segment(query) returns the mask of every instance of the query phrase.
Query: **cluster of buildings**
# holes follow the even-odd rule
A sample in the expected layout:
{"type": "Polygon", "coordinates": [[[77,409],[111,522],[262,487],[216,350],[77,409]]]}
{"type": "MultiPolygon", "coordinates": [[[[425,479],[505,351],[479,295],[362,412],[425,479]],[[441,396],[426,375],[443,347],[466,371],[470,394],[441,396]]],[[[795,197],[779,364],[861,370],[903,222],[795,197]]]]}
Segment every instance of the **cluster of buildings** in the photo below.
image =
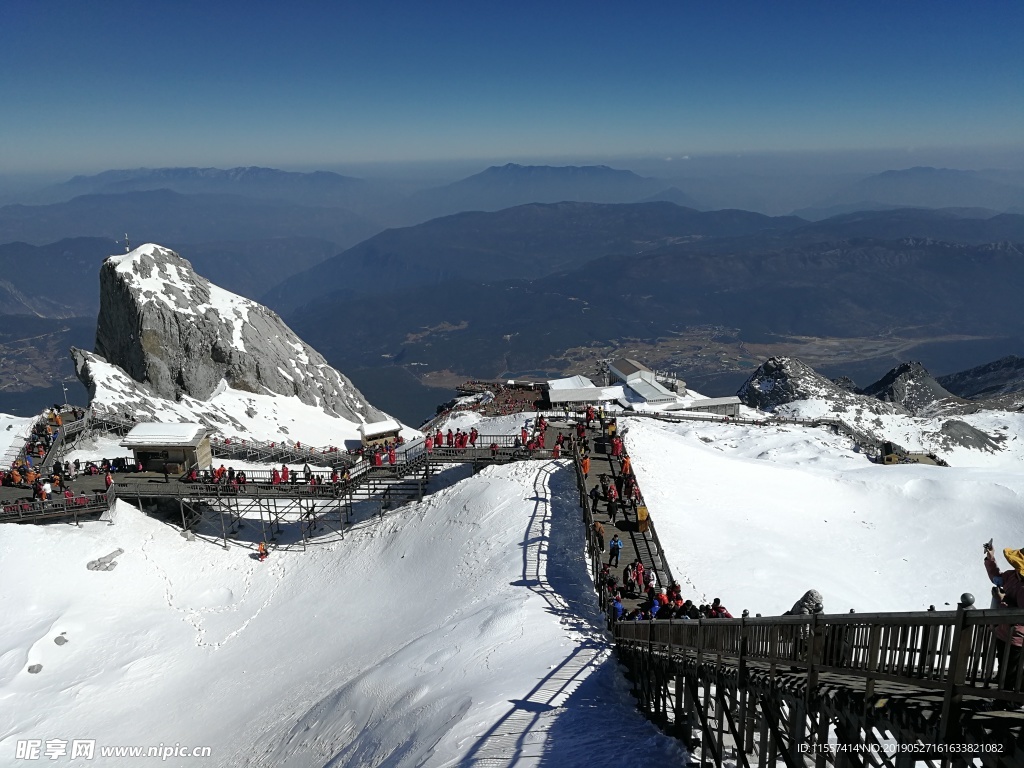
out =
{"type": "Polygon", "coordinates": [[[628,358],[620,358],[608,362],[603,383],[599,385],[580,375],[547,381],[547,398],[552,408],[596,406],[614,404],[626,409],[638,410],[705,412],[728,416],[739,416],[740,400],[736,397],[703,398],[688,392],[684,381],[674,377],[658,375],[642,363],[628,358]]]}

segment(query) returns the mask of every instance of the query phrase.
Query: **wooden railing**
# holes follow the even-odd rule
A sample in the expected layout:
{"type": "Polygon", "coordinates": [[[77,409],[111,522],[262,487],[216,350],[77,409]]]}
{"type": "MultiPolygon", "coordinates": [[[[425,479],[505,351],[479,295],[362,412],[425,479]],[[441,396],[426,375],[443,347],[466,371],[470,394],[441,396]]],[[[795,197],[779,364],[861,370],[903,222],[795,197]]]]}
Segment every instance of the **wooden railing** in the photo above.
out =
{"type": "Polygon", "coordinates": [[[612,628],[616,642],[663,657],[690,657],[700,664],[746,669],[756,663],[773,673],[806,675],[809,689],[817,684],[820,673],[842,675],[850,684],[871,692],[876,683],[892,683],[943,692],[942,721],[938,732],[949,736],[964,697],[975,697],[1024,706],[1024,666],[1017,661],[1021,651],[998,639],[997,633],[1011,637],[1016,625],[1024,625],[1024,610],[972,610],[973,597],[966,595],[956,611],[762,617],[754,618],[616,622],[612,628]]]}

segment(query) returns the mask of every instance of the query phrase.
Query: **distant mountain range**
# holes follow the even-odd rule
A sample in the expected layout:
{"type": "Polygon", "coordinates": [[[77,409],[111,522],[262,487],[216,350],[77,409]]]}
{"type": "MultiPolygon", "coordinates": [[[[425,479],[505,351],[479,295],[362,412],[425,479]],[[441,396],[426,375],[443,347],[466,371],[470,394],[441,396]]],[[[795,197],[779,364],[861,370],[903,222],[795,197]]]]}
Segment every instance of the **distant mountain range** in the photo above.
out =
{"type": "Polygon", "coordinates": [[[393,201],[397,193],[385,185],[326,171],[299,173],[261,167],[238,167],[229,169],[186,167],[111,170],[93,175],[76,176],[66,182],[39,190],[29,202],[36,204],[62,202],[84,195],[103,194],[117,194],[167,189],[181,194],[230,195],[291,203],[306,206],[343,208],[351,211],[363,213],[393,201]]]}
{"type": "MultiPolygon", "coordinates": [[[[41,246],[18,242],[0,245],[0,315],[28,315],[38,318],[94,317],[99,308],[98,276],[100,265],[107,256],[124,252],[124,244],[105,238],[72,238],[41,246]]],[[[288,277],[296,270],[312,267],[336,254],[338,247],[334,242],[305,238],[277,238],[268,240],[207,242],[188,244],[185,248],[194,267],[229,290],[251,296],[259,295],[288,277]]]]}
{"type": "Polygon", "coordinates": [[[933,208],[982,208],[996,212],[1024,213],[1024,186],[993,178],[984,172],[928,167],[914,167],[902,170],[891,170],[865,178],[830,196],[814,207],[796,210],[793,214],[813,220],[855,211],[882,210],[894,207],[933,208]]]}
{"type": "Polygon", "coordinates": [[[317,266],[314,271],[297,274],[264,296],[265,303],[283,313],[335,292],[340,300],[362,295],[388,295],[397,290],[413,287],[427,288],[451,280],[479,282],[511,278],[535,278],[578,267],[603,255],[620,253],[639,254],[674,242],[738,236],[767,231],[783,231],[806,223],[791,217],[774,218],[745,211],[700,212],[665,202],[623,205],[566,202],[523,205],[493,213],[471,212],[445,217],[412,227],[387,230],[317,266]]]}
{"type": "Polygon", "coordinates": [[[22,241],[40,245],[73,236],[120,238],[125,231],[134,242],[152,241],[185,243],[218,240],[258,239],[301,236],[329,240],[345,248],[381,230],[380,226],[341,208],[303,206],[231,195],[211,194],[184,194],[162,189],[153,191],[82,195],[66,202],[40,206],[12,205],[0,207],[0,242],[22,241]]]}
{"type": "Polygon", "coordinates": [[[551,203],[567,201],[601,203],[616,203],[637,202],[665,189],[665,181],[642,177],[630,171],[613,169],[606,166],[526,166],[510,163],[503,166],[492,166],[480,173],[445,186],[420,191],[414,194],[407,203],[411,216],[425,220],[463,211],[494,211],[530,203],[551,203]]]}
{"type": "MultiPolygon", "coordinates": [[[[1002,203],[994,198],[913,198],[955,206],[935,210],[879,204],[884,210],[848,212],[818,221],[737,210],[701,211],[690,187],[601,166],[553,167],[509,164],[411,196],[388,191],[379,196],[362,180],[335,174],[299,174],[259,168],[114,171],[68,181],[60,194],[96,190],[59,203],[0,207],[0,297],[0,313],[27,318],[82,318],[96,313],[98,262],[124,247],[114,241],[127,232],[133,244],[161,240],[192,261],[198,272],[231,290],[271,305],[340,367],[417,362],[416,372],[451,370],[455,360],[469,373],[563,371],[570,351],[631,339],[655,344],[695,326],[730,328],[736,344],[786,336],[868,337],[901,328],[920,338],[980,334],[990,339],[1024,336],[1019,311],[1024,216],[978,205],[1002,203]],[[366,192],[365,208],[383,213],[382,221],[417,220],[416,206],[483,208],[517,202],[498,211],[464,211],[392,230],[337,203],[366,192]],[[571,198],[601,198],[620,202],[575,201],[571,198]]],[[[1018,175],[911,168],[855,183],[847,193],[857,202],[888,188],[891,200],[912,199],[915,184],[952,190],[959,178],[971,192],[1013,193],[1018,175]]],[[[20,354],[14,337],[3,354],[20,354]]]]}

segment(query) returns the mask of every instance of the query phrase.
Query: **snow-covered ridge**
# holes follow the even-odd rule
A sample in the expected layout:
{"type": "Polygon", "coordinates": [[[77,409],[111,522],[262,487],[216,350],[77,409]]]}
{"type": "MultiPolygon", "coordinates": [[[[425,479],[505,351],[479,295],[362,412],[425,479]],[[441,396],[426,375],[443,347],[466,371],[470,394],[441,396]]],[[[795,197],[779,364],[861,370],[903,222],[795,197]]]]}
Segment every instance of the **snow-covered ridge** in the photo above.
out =
{"type": "Polygon", "coordinates": [[[856,431],[879,441],[892,441],[909,450],[936,453],[951,463],[976,466],[989,460],[982,454],[1002,454],[1001,462],[1020,463],[1024,458],[1013,439],[1018,432],[1018,416],[983,404],[964,401],[953,396],[941,387],[920,364],[902,364],[863,392],[873,392],[876,396],[854,392],[825,378],[797,358],[777,357],[764,362],[740,389],[739,396],[747,405],[771,412],[777,416],[800,419],[837,419],[856,431]]]}

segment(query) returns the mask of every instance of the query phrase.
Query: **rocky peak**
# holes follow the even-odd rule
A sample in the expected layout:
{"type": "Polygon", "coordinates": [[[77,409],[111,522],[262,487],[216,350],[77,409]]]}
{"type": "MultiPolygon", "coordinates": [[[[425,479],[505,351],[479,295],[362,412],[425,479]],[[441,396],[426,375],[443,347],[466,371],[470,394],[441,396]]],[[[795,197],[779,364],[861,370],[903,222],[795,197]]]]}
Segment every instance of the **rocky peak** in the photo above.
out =
{"type": "Polygon", "coordinates": [[[936,381],[920,362],[903,362],[890,371],[881,379],[863,390],[863,394],[874,397],[885,402],[897,404],[918,416],[942,406],[956,404],[959,400],[936,381]]]}
{"type": "Polygon", "coordinates": [[[746,405],[763,410],[770,411],[781,405],[799,400],[810,399],[834,399],[848,394],[844,388],[834,383],[797,358],[789,357],[771,357],[763,363],[742,386],[737,394],[746,405]]]}
{"type": "Polygon", "coordinates": [[[100,268],[100,311],[97,325],[96,354],[122,370],[158,397],[177,400],[184,396],[207,401],[224,380],[231,388],[255,393],[293,396],[307,404],[322,408],[326,413],[356,422],[376,420],[383,417],[344,376],[328,365],[322,356],[299,339],[274,312],[257,303],[223,290],[195,273],[190,263],[172,250],[149,243],[129,253],[109,257],[100,268]]]}

